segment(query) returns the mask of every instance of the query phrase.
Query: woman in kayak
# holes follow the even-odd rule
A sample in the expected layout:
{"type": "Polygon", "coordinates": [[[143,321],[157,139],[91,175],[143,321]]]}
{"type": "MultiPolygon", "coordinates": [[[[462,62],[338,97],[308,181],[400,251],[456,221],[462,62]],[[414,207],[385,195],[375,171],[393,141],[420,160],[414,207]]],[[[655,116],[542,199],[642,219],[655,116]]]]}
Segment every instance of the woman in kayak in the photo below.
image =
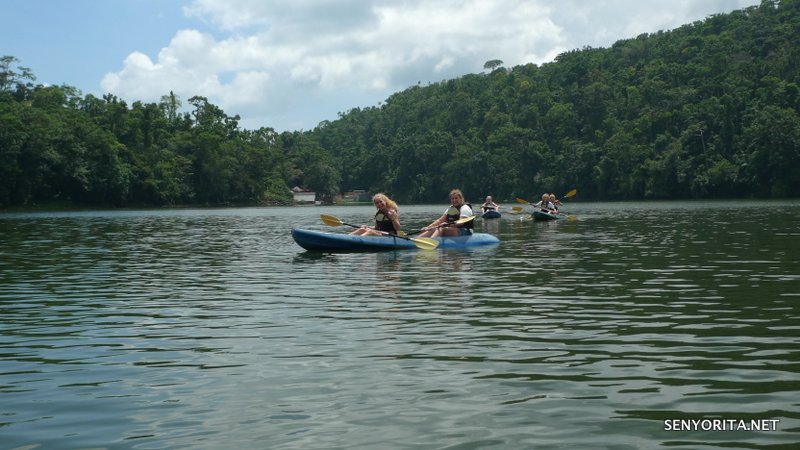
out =
{"type": "Polygon", "coordinates": [[[499,205],[494,202],[492,198],[492,196],[487,196],[485,201],[482,205],[482,211],[485,213],[491,211],[496,211],[499,209],[499,205]]]}
{"type": "Polygon", "coordinates": [[[457,189],[453,189],[450,193],[450,197],[451,206],[445,211],[443,215],[430,224],[420,236],[425,237],[452,236],[466,236],[472,234],[473,222],[469,221],[462,224],[455,224],[455,222],[461,218],[469,217],[473,215],[472,206],[465,202],[461,191],[457,189]]]}
{"type": "Polygon", "coordinates": [[[557,199],[555,195],[551,193],[550,195],[549,193],[549,201],[553,206],[554,211],[558,213],[558,206],[563,206],[563,203],[559,200],[557,199]]]}
{"type": "Polygon", "coordinates": [[[550,195],[547,193],[543,193],[540,201],[532,205],[533,206],[541,209],[542,211],[550,213],[556,211],[555,205],[550,201],[550,195]]]}
{"type": "Polygon", "coordinates": [[[396,235],[401,229],[397,204],[383,193],[379,193],[374,195],[372,199],[377,211],[375,215],[375,226],[363,226],[349,234],[353,235],[382,235],[389,234],[396,235]]]}

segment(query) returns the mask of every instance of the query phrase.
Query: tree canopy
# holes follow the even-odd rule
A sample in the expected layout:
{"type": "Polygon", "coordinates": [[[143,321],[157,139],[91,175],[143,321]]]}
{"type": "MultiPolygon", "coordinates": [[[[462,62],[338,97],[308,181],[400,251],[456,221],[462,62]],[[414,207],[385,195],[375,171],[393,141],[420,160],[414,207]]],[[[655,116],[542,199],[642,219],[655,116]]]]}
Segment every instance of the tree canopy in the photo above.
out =
{"type": "MultiPolygon", "coordinates": [[[[800,196],[800,142],[797,138],[799,108],[800,2],[765,0],[759,5],[698,21],[668,32],[662,31],[616,42],[610,49],[587,48],[561,53],[554,62],[539,66],[529,64],[483,74],[472,74],[422,87],[416,85],[391,96],[381,107],[351,110],[310,133],[339,163],[343,187],[390,191],[401,201],[438,201],[453,187],[461,187],[472,199],[488,195],[504,199],[580,188],[581,196],[597,199],[657,199],[800,196]]],[[[486,61],[483,68],[496,69],[503,61],[486,61]]]]}
{"type": "Polygon", "coordinates": [[[569,51],[544,65],[527,64],[503,70],[500,59],[485,62],[488,73],[472,74],[394,93],[380,107],[354,108],[308,131],[278,133],[271,128],[241,129],[238,116],[230,116],[200,95],[187,100],[192,109],[182,113],[183,101],[170,91],[158,103],[126,102],[110,94],[98,98],[71,87],[37,85],[33,73],[12,56],[0,57],[0,207],[59,201],[105,206],[201,204],[279,204],[292,202],[289,187],[299,185],[328,196],[354,189],[385,192],[402,202],[441,202],[452,187],[461,188],[470,199],[492,194],[497,199],[535,196],[542,191],[561,193],[577,187],[585,199],[657,199],[800,196],[800,44],[800,0],[763,0],[762,4],[678,27],[619,41],[609,48],[586,48],[569,51]]]}

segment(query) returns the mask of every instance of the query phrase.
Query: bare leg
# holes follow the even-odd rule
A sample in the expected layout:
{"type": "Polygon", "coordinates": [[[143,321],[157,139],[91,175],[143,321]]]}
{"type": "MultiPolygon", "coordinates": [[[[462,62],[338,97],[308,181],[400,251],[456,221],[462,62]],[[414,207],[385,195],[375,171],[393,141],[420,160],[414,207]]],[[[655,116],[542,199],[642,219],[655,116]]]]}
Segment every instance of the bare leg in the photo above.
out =
{"type": "Polygon", "coordinates": [[[381,232],[374,229],[364,229],[364,233],[361,235],[368,236],[382,236],[385,235],[381,232]]]}
{"type": "Polygon", "coordinates": [[[439,234],[441,236],[457,236],[461,233],[459,233],[459,228],[455,227],[446,227],[439,230],[441,230],[439,234]]]}

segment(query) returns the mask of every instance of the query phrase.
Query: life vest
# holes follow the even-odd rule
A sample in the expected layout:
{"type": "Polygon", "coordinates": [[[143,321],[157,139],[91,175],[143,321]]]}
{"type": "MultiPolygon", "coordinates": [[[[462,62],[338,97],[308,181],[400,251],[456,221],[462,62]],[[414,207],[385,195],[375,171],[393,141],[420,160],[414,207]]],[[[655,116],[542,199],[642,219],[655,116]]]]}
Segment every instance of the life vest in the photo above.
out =
{"type": "Polygon", "coordinates": [[[387,232],[393,234],[397,234],[395,229],[392,221],[387,215],[380,211],[375,213],[375,226],[377,230],[387,232]]]}
{"type": "MultiPolygon", "coordinates": [[[[461,211],[460,213],[460,208],[467,204],[471,209],[471,205],[469,203],[461,204],[461,207],[456,207],[451,205],[446,212],[447,219],[447,223],[453,223],[460,219],[461,211]]],[[[469,221],[461,226],[461,228],[469,229],[473,229],[474,226],[473,221],[469,221]]]]}
{"type": "Polygon", "coordinates": [[[557,209],[553,203],[549,201],[545,202],[546,201],[541,201],[533,205],[535,207],[539,207],[542,211],[549,212],[553,210],[557,210],[557,209]]]}

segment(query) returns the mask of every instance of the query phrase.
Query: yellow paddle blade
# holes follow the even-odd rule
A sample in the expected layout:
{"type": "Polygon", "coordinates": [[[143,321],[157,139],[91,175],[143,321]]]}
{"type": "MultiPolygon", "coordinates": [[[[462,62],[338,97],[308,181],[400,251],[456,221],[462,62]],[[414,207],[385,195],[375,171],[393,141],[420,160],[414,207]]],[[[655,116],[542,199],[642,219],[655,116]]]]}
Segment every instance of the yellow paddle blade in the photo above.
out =
{"type": "Polygon", "coordinates": [[[513,206],[511,209],[512,212],[517,213],[521,212],[525,209],[523,207],[519,206],[513,206]]]}
{"type": "Polygon", "coordinates": [[[576,195],[577,193],[577,189],[574,189],[565,194],[563,198],[570,198],[576,195]]]}
{"type": "Polygon", "coordinates": [[[516,198],[516,202],[520,203],[524,203],[526,204],[531,203],[525,199],[520,198],[516,198]]]}
{"type": "Polygon", "coordinates": [[[469,222],[475,219],[476,216],[475,215],[467,217],[463,218],[462,218],[456,221],[455,224],[461,224],[469,222]]]}
{"type": "Polygon", "coordinates": [[[418,248],[425,250],[434,250],[439,246],[440,242],[436,240],[429,238],[409,238],[418,248]]]}
{"type": "Polygon", "coordinates": [[[320,216],[322,220],[326,225],[331,226],[339,226],[343,225],[343,222],[338,218],[334,216],[326,214],[321,214],[320,216]]]}

